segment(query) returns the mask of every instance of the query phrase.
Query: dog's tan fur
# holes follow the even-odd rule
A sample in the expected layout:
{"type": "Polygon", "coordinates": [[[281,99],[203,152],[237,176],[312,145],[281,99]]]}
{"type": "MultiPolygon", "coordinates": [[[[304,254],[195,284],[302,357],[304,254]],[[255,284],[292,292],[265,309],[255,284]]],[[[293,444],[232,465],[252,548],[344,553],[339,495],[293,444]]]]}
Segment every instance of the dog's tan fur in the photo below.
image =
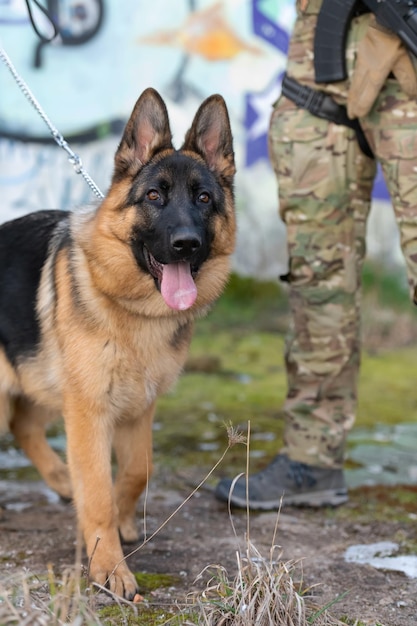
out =
{"type": "MultiPolygon", "coordinates": [[[[196,303],[187,311],[173,311],[165,304],[151,277],[139,268],[129,245],[133,227],[140,227],[140,216],[135,206],[126,206],[136,174],[151,157],[157,160],[174,150],[168,147],[154,155],[155,146],[169,142],[152,128],[143,112],[148,100],[153,107],[158,94],[149,89],[138,100],[115,158],[115,172],[110,190],[99,207],[73,213],[70,224],[71,247],[64,246],[49,256],[43,267],[37,302],[37,311],[41,329],[41,342],[35,354],[21,360],[14,369],[0,347],[0,395],[1,427],[12,431],[20,445],[50,486],[67,499],[73,496],[88,555],[92,557],[90,571],[94,580],[120,595],[131,599],[137,591],[135,579],[124,561],[119,535],[126,541],[136,541],[135,505],[152,471],[152,421],[157,397],[171,387],[180,373],[186,359],[195,316],[204,313],[223,289],[229,270],[229,258],[234,246],[235,222],[231,185],[224,185],[225,213],[214,216],[214,234],[210,256],[201,267],[196,278],[198,293],[196,303]],[[69,473],[66,466],[49,446],[45,437],[45,425],[60,414],[64,416],[67,441],[69,473]],[[110,460],[113,446],[118,464],[118,474],[113,487],[110,460]],[[137,138],[134,147],[129,137],[133,132],[137,138]]],[[[233,154],[224,156],[217,148],[219,130],[214,123],[206,133],[194,125],[187,136],[184,153],[218,172],[219,177],[232,179],[234,172],[233,154]],[[193,135],[202,143],[205,159],[187,146],[193,135]]],[[[209,106],[217,107],[217,115],[228,117],[220,97],[214,96],[209,106]]]]}

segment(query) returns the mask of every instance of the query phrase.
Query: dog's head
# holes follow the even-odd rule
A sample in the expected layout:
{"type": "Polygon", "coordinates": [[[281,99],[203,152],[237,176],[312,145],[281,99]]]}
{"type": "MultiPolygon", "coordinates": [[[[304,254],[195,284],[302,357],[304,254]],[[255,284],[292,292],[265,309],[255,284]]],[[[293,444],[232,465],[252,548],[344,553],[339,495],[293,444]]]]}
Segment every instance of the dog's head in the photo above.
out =
{"type": "MultiPolygon", "coordinates": [[[[115,166],[111,189],[107,199],[117,200],[119,211],[128,225],[128,244],[139,269],[150,277],[168,307],[175,310],[186,310],[196,302],[203,306],[219,295],[208,292],[219,291],[218,287],[202,284],[209,278],[203,270],[211,261],[214,274],[219,274],[218,261],[229,256],[234,248],[235,220],[233,202],[233,178],[235,171],[232,137],[226,105],[221,95],[214,95],[205,100],[198,110],[181,148],[177,150],[173,148],[167,109],[162,99],[154,89],[147,89],[137,101],[115,156],[115,166]]],[[[225,283],[228,270],[225,266],[223,279],[211,277],[210,282],[225,283]]]]}

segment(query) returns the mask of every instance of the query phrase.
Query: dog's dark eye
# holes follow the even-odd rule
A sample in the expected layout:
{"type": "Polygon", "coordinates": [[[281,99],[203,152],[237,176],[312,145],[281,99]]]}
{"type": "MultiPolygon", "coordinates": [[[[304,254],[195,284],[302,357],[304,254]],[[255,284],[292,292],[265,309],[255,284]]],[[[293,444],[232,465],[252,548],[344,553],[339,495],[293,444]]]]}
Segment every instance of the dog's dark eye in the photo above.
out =
{"type": "Polygon", "coordinates": [[[210,202],[210,195],[206,192],[202,192],[199,196],[198,200],[201,202],[206,204],[210,202]]]}
{"type": "Polygon", "coordinates": [[[152,189],[147,192],[147,198],[151,201],[157,201],[160,197],[159,192],[154,189],[152,189]]]}

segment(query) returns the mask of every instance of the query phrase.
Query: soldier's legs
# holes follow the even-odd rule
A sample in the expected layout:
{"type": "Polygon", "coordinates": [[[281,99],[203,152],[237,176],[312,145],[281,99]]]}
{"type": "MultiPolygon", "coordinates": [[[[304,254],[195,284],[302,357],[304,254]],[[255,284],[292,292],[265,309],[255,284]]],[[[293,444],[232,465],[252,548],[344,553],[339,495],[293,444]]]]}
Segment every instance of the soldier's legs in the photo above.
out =
{"type": "Polygon", "coordinates": [[[417,102],[406,95],[395,80],[388,80],[374,107],[363,123],[372,138],[375,153],[381,164],[393,206],[400,234],[400,242],[405,261],[411,298],[417,305],[417,144],[417,102]]]}
{"type": "Polygon", "coordinates": [[[270,154],[279,185],[280,213],[287,227],[289,262],[288,279],[293,328],[288,339],[285,358],[288,380],[288,395],[284,406],[285,426],[284,439],[285,447],[264,470],[249,477],[247,494],[245,478],[232,485],[232,481],[224,479],[217,485],[216,496],[239,506],[245,506],[246,500],[252,509],[268,509],[280,506],[282,495],[284,504],[316,506],[341,504],[348,499],[342,469],[346,436],[354,421],[360,353],[360,279],[365,250],[365,229],[370,206],[371,191],[376,168],[375,163],[360,152],[355,136],[348,128],[332,125],[298,108],[282,97],[271,118],[270,139],[270,154]]]}
{"type": "Polygon", "coordinates": [[[361,272],[365,251],[365,233],[376,164],[360,152],[355,136],[349,129],[331,124],[296,109],[283,99],[272,117],[270,133],[271,156],[279,186],[280,214],[287,227],[289,262],[289,280],[292,329],[288,338],[285,357],[288,379],[288,394],[284,409],[285,421],[284,452],[292,459],[318,467],[342,468],[346,436],[354,421],[357,396],[357,383],[360,355],[360,292],[361,272]]]}

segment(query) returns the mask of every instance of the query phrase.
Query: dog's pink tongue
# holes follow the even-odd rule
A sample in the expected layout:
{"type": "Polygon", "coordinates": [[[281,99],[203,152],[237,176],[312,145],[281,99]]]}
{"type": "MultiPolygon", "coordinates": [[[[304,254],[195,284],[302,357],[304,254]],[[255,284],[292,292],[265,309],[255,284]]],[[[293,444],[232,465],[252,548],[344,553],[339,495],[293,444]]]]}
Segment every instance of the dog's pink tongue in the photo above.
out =
{"type": "Polygon", "coordinates": [[[167,264],[163,265],[163,271],[161,285],[161,293],[167,305],[171,308],[177,310],[185,310],[191,307],[195,302],[197,295],[197,289],[191,274],[190,264],[186,262],[179,262],[177,263],[167,264]]]}

